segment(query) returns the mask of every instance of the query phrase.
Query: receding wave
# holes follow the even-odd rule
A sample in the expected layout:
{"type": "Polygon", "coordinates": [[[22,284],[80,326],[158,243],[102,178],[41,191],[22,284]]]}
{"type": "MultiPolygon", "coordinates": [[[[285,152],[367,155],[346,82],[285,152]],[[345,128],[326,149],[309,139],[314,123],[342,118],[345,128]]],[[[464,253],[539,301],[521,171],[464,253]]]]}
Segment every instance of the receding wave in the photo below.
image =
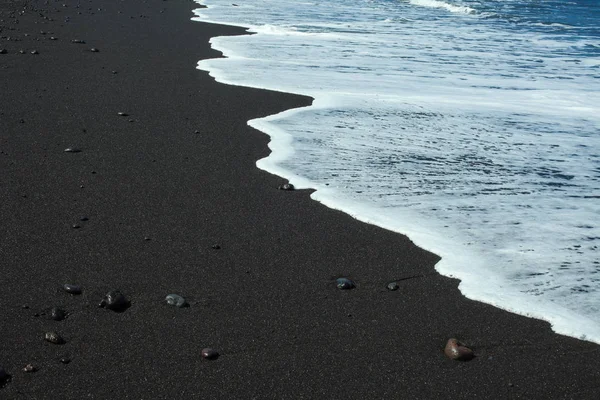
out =
{"type": "Polygon", "coordinates": [[[418,6],[444,9],[453,13],[474,14],[478,11],[470,7],[466,6],[461,6],[441,1],[435,0],[409,0],[410,3],[418,6]]]}

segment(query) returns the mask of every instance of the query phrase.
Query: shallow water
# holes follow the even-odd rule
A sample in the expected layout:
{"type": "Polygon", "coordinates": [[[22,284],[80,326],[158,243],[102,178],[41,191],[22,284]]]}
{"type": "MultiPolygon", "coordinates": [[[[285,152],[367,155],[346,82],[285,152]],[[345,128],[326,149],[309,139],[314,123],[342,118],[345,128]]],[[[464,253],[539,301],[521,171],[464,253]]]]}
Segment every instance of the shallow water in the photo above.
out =
{"type": "Polygon", "coordinates": [[[200,61],[199,66],[221,82],[305,94],[315,98],[314,105],[248,123],[272,136],[272,155],[258,162],[259,167],[290,179],[294,186],[316,188],[313,198],[367,222],[407,234],[416,244],[443,257],[436,267],[443,274],[461,279],[460,290],[468,297],[552,322],[555,331],[600,343],[600,75],[600,6],[594,1],[541,1],[333,0],[326,2],[248,0],[236,6],[222,0],[207,0],[207,8],[196,9],[197,20],[249,27],[255,35],[214,38],[210,43],[229,58],[200,61]]]}

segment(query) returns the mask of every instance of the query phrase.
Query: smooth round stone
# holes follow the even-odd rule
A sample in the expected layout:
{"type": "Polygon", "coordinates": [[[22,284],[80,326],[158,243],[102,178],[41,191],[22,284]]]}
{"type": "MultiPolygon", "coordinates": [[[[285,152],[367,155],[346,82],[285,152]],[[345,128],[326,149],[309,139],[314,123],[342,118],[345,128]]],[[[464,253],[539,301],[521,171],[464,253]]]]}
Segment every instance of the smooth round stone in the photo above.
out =
{"type": "Polygon", "coordinates": [[[395,282],[390,282],[392,283],[388,283],[386,287],[387,287],[387,289],[391,291],[395,291],[399,289],[399,285],[395,282]]]}
{"type": "Polygon", "coordinates": [[[73,153],[77,153],[81,152],[81,150],[77,148],[75,148],[69,147],[64,150],[64,152],[73,153]]]}
{"type": "Polygon", "coordinates": [[[176,294],[168,294],[165,299],[167,303],[167,304],[181,308],[186,306],[186,301],[183,297],[176,294]]]}
{"type": "Polygon", "coordinates": [[[45,333],[44,339],[49,342],[55,344],[63,344],[66,342],[65,341],[58,333],[54,332],[49,332],[45,333]]]}
{"type": "Polygon", "coordinates": [[[67,317],[67,313],[63,310],[57,307],[53,307],[50,311],[49,318],[56,321],[61,321],[63,320],[67,317]]]}
{"type": "Polygon", "coordinates": [[[347,290],[355,288],[355,283],[351,280],[347,278],[337,278],[336,281],[336,287],[339,289],[343,290],[347,290]]]}
{"type": "Polygon", "coordinates": [[[129,306],[129,302],[121,292],[117,290],[115,290],[107,293],[102,301],[101,300],[100,306],[115,311],[120,311],[125,309],[129,306]]]}
{"type": "Polygon", "coordinates": [[[472,350],[462,344],[461,342],[454,338],[450,338],[448,341],[444,350],[445,355],[451,359],[459,361],[468,361],[474,358],[474,354],[472,350]]]}
{"type": "Polygon", "coordinates": [[[73,284],[69,284],[67,283],[63,285],[63,289],[67,292],[71,294],[78,295],[82,293],[82,289],[81,286],[73,284]]]}
{"type": "Polygon", "coordinates": [[[217,350],[210,348],[203,348],[201,352],[202,357],[209,360],[213,360],[218,358],[219,356],[219,354],[217,350]]]}
{"type": "Polygon", "coordinates": [[[291,191],[295,189],[293,185],[289,183],[288,183],[281,185],[277,188],[280,190],[291,191]]]}

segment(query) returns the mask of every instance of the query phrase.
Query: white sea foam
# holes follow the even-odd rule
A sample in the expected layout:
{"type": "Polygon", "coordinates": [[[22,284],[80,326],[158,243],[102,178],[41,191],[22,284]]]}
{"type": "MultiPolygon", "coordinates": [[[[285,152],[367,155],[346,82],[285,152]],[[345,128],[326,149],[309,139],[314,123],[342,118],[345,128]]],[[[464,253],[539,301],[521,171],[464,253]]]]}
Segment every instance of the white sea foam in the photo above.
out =
{"type": "Polygon", "coordinates": [[[600,159],[600,92],[598,88],[598,59],[580,51],[594,38],[577,41],[552,31],[516,31],[510,26],[460,13],[441,15],[439,11],[405,2],[337,0],[309,5],[283,0],[248,0],[236,8],[221,0],[209,0],[207,9],[197,9],[198,20],[249,27],[256,35],[212,38],[211,45],[225,54],[226,59],[203,60],[197,65],[221,82],[309,95],[316,99],[311,106],[248,122],[271,136],[271,155],[257,162],[258,167],[287,178],[298,187],[318,189],[311,197],[330,207],[339,209],[361,220],[406,234],[418,245],[443,257],[436,267],[439,272],[461,279],[460,289],[467,297],[551,322],[555,331],[600,343],[600,159]]]}
{"type": "Polygon", "coordinates": [[[441,1],[435,0],[408,0],[410,3],[418,6],[443,9],[455,13],[472,14],[476,13],[476,10],[470,7],[457,5],[441,1]]]}

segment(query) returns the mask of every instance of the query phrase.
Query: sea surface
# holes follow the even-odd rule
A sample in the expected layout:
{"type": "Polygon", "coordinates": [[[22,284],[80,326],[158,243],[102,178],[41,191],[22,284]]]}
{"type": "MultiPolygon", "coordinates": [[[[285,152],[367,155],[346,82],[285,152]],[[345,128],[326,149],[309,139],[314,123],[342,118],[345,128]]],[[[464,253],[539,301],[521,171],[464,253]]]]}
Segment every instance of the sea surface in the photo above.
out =
{"type": "Polygon", "coordinates": [[[296,187],[317,189],[312,198],[361,220],[408,235],[416,244],[443,257],[436,267],[440,273],[461,279],[460,289],[464,295],[518,313],[550,321],[556,332],[600,343],[600,0],[329,0],[325,1],[249,0],[202,0],[195,20],[247,27],[253,35],[213,38],[211,44],[228,58],[200,61],[198,66],[221,82],[313,96],[314,105],[248,122],[271,136],[272,155],[257,162],[258,167],[289,179],[296,187]]]}

